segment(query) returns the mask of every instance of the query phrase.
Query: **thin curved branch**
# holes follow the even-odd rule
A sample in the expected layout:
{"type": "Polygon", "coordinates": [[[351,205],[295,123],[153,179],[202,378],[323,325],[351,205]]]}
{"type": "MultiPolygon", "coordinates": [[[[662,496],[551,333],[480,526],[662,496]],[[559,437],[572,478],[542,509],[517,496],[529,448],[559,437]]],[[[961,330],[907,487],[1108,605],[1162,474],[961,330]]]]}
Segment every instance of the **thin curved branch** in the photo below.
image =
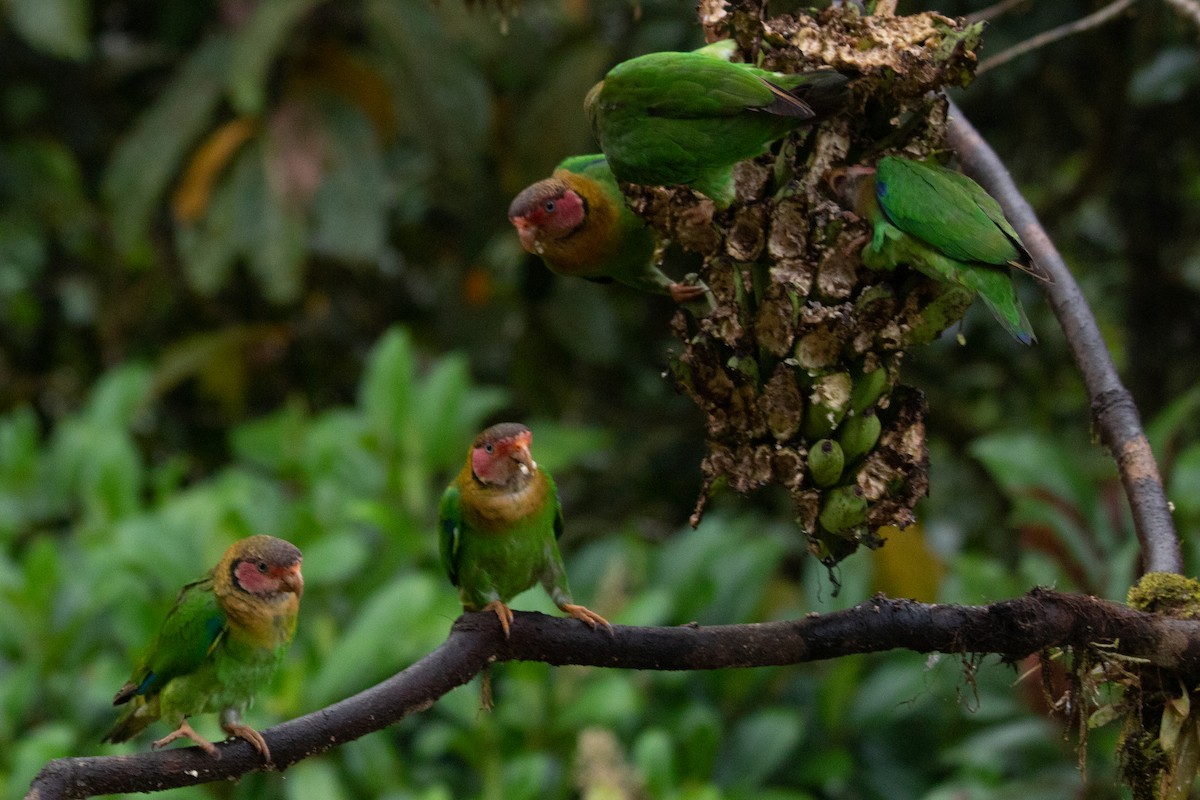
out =
{"type": "Polygon", "coordinates": [[[950,143],[959,156],[965,172],[978,181],[998,202],[1020,235],[1033,259],[1052,279],[1043,285],[1081,372],[1090,399],[1094,425],[1115,460],[1131,507],[1145,572],[1183,573],[1183,560],[1158,468],[1130,393],[1123,386],[1087,302],[1058,251],[994,151],[951,100],[948,130],[950,143]]]}
{"type": "MultiPolygon", "coordinates": [[[[454,624],[447,640],[431,654],[389,679],[346,700],[262,732],[280,769],[387,726],[426,708],[448,691],[467,682],[490,662],[519,660],[631,669],[690,670],[786,665],[900,648],[918,652],[995,653],[1010,661],[1055,646],[1083,648],[1104,644],[1106,652],[1142,658],[1193,680],[1200,675],[1200,623],[1146,614],[1092,597],[1037,590],[1021,598],[985,606],[934,605],[877,597],[848,610],[783,622],[703,627],[697,625],[649,628],[617,626],[613,635],[591,630],[574,620],[518,611],[509,641],[504,639],[493,613],[463,614],[454,624]]],[[[245,741],[239,740],[217,745],[222,758],[215,761],[196,747],[109,757],[62,758],[48,763],[35,778],[25,800],[61,800],[117,792],[147,792],[239,777],[263,766],[257,754],[245,741]]]]}
{"type": "Polygon", "coordinates": [[[975,12],[965,15],[965,19],[969,25],[981,21],[988,22],[992,22],[996,19],[1017,7],[1031,1],[1029,0],[1000,0],[991,5],[975,12]]]}
{"type": "Polygon", "coordinates": [[[977,76],[1023,55],[1062,39],[1100,26],[1114,19],[1138,0],[1115,0],[1115,1],[1084,17],[1066,24],[1050,29],[1017,44],[980,63],[976,71],[977,76]]]}

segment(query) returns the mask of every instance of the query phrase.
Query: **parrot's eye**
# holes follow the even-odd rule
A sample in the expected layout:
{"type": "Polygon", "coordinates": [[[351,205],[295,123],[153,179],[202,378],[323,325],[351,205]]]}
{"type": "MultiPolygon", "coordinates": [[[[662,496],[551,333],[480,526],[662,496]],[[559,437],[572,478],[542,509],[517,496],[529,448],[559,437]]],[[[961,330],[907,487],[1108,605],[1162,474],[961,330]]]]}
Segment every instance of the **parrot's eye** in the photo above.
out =
{"type": "Polygon", "coordinates": [[[494,445],[490,443],[486,443],[484,447],[485,451],[489,454],[492,454],[494,451],[494,445]]]}
{"type": "Polygon", "coordinates": [[[553,200],[549,200],[544,204],[544,208],[545,212],[549,213],[553,213],[556,208],[556,202],[553,200]]]}
{"type": "Polygon", "coordinates": [[[267,573],[268,569],[268,565],[263,561],[259,561],[257,564],[257,568],[259,572],[263,574],[267,573]]]}

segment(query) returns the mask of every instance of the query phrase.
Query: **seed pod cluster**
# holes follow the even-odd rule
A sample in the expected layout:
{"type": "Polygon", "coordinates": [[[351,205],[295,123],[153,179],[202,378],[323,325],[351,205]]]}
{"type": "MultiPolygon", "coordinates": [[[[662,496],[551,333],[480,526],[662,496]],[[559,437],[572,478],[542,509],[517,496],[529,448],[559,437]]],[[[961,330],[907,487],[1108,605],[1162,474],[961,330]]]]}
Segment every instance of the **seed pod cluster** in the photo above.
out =
{"type": "Polygon", "coordinates": [[[717,308],[699,318],[681,311],[672,324],[683,350],[671,356],[671,371],[678,385],[706,414],[708,452],[702,464],[704,485],[691,522],[698,524],[712,486],[719,482],[743,494],[774,482],[788,489],[810,550],[830,566],[862,545],[878,546],[878,527],[912,523],[914,504],[928,489],[923,395],[897,382],[906,349],[929,342],[961,317],[972,300],[968,291],[938,283],[908,269],[877,273],[862,266],[860,254],[870,227],[842,211],[820,188],[827,170],[888,150],[919,157],[944,146],[945,104],[932,90],[969,81],[980,29],[932,13],[905,17],[862,17],[850,7],[764,20],[756,3],[733,6],[703,0],[700,14],[711,39],[734,37],[747,61],[759,57],[764,67],[788,72],[828,65],[852,75],[852,97],[844,112],[812,129],[797,131],[757,160],[740,164],[735,172],[737,202],[720,213],[709,200],[684,187],[624,186],[632,207],[666,238],[704,258],[700,276],[711,289],[717,308]]]}

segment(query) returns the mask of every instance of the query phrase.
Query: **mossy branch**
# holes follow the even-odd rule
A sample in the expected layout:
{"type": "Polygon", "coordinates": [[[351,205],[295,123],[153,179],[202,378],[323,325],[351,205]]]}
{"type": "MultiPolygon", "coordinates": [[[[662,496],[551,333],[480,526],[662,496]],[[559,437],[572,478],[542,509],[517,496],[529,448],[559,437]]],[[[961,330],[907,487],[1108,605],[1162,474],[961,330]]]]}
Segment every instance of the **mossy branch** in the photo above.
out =
{"type": "MultiPolygon", "coordinates": [[[[901,648],[922,653],[997,654],[1009,662],[1050,647],[1101,648],[1104,655],[1134,657],[1172,671],[1193,682],[1200,678],[1200,623],[1143,613],[1097,598],[1038,589],[1020,598],[984,606],[935,605],[877,597],[848,610],[783,622],[718,626],[640,627],[617,626],[613,635],[592,630],[574,620],[518,611],[510,639],[505,640],[494,615],[486,613],[465,614],[455,622],[446,641],[432,653],[391,678],[341,702],[263,731],[279,770],[390,725],[413,713],[425,710],[448,691],[469,681],[489,663],[518,660],[630,669],[698,670],[788,665],[901,648]]],[[[222,758],[214,760],[195,747],[108,757],[61,758],[48,763],[34,779],[26,800],[60,800],[121,792],[145,792],[238,778],[264,766],[250,744],[237,740],[217,745],[222,758]]]]}
{"type": "Polygon", "coordinates": [[[952,102],[947,129],[949,141],[960,157],[964,171],[980,183],[999,203],[1017,230],[1034,260],[1052,279],[1042,284],[1081,372],[1090,400],[1094,426],[1115,460],[1131,507],[1145,572],[1183,573],[1183,562],[1168,503],[1157,466],[1132,397],[1121,382],[1088,303],[1055,246],[994,151],[952,102]]]}

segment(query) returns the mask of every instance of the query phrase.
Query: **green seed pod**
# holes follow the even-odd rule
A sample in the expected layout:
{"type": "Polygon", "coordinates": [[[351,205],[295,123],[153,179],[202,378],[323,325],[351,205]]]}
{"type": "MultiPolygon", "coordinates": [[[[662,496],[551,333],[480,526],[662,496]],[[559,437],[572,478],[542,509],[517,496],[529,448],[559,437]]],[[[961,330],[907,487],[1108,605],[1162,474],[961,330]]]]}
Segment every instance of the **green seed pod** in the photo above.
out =
{"type": "Polygon", "coordinates": [[[869,452],[879,440],[882,429],[882,424],[874,408],[869,408],[861,413],[846,419],[839,430],[838,439],[841,445],[846,463],[850,463],[869,452]]]}
{"type": "Polygon", "coordinates": [[[847,535],[856,527],[866,522],[868,510],[868,503],[857,484],[830,489],[826,491],[818,519],[821,527],[830,533],[842,535],[847,535]]]}
{"type": "Polygon", "coordinates": [[[869,407],[874,405],[888,387],[888,371],[884,366],[880,366],[875,369],[862,375],[855,381],[850,398],[850,407],[853,412],[860,413],[869,407]]]}
{"type": "Polygon", "coordinates": [[[820,487],[830,487],[840,479],[844,464],[843,450],[839,443],[831,439],[821,439],[810,448],[808,456],[808,466],[813,482],[820,487]]]}
{"type": "Polygon", "coordinates": [[[848,408],[851,390],[851,379],[848,373],[842,372],[823,376],[814,382],[809,406],[805,415],[802,432],[809,441],[814,441],[828,437],[842,420],[848,408]]]}

